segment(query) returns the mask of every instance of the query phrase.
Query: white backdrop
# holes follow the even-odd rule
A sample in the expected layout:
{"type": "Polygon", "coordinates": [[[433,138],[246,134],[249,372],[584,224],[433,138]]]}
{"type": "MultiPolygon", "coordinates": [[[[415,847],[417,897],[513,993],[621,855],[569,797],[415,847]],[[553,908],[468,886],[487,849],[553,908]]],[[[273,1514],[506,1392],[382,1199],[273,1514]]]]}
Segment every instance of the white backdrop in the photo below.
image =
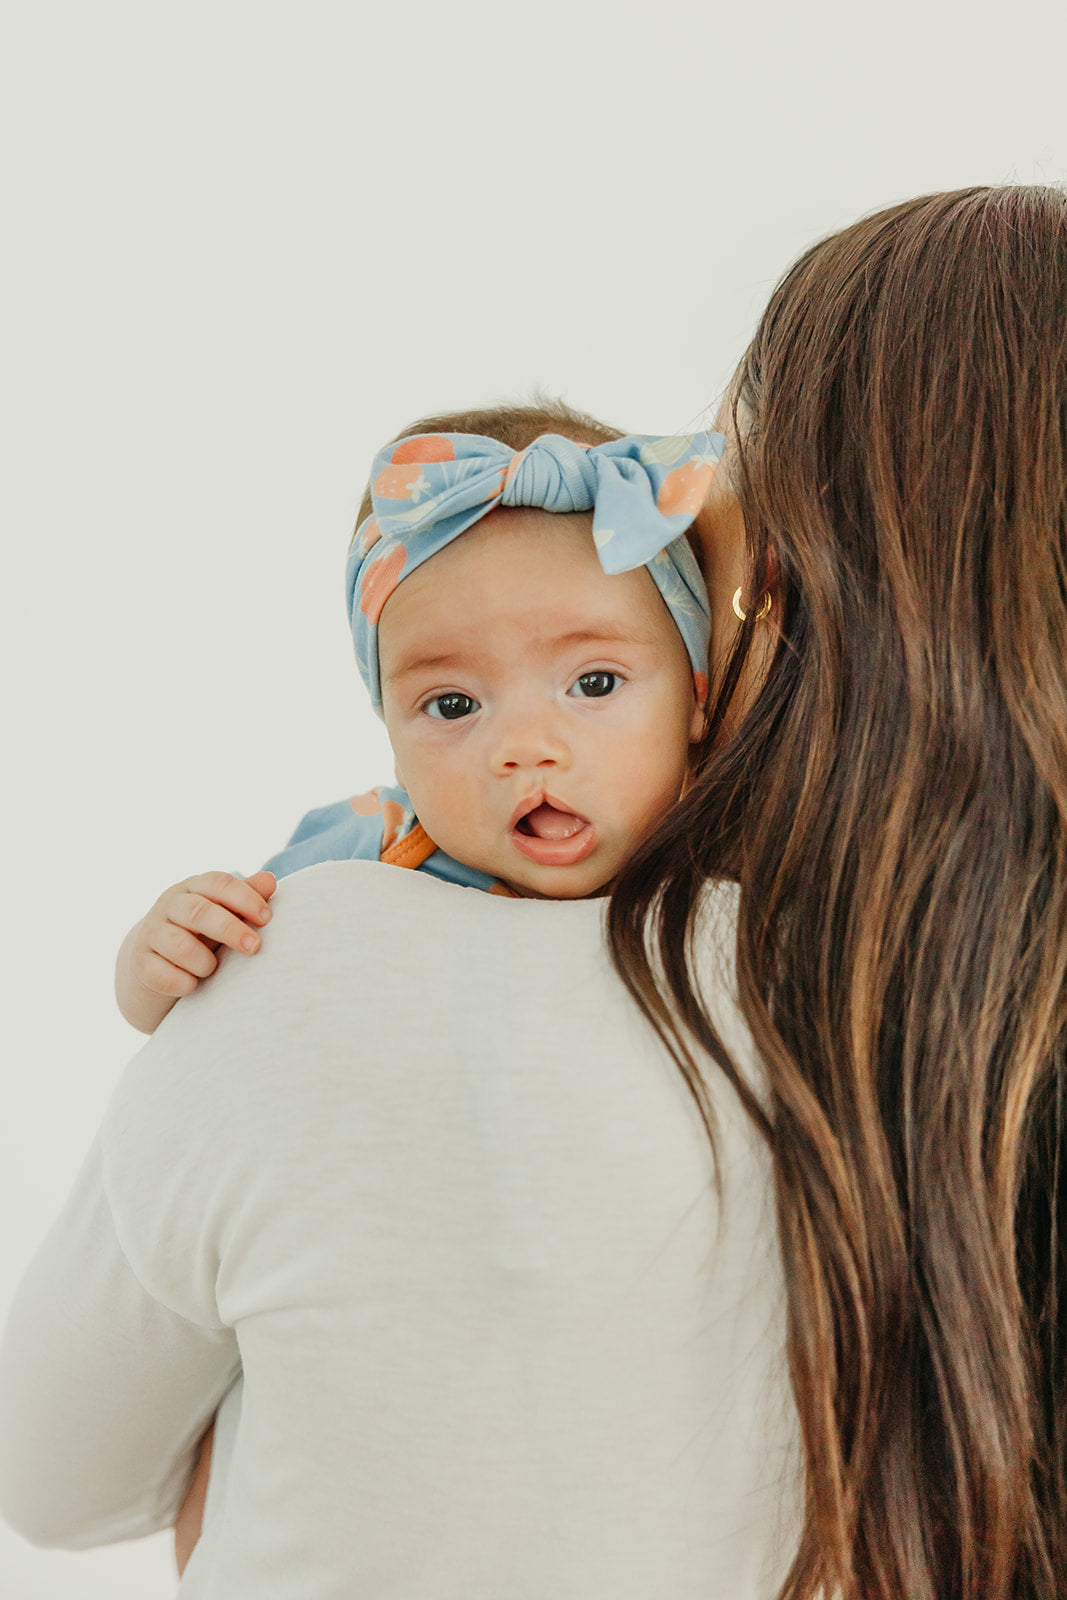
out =
{"type": "MultiPolygon", "coordinates": [[[[392,432],[422,413],[545,388],[632,430],[668,431],[699,421],[722,388],[775,278],[810,240],[878,206],[944,186],[1067,179],[1066,12],[1048,0],[1019,0],[1009,13],[989,0],[724,4],[701,0],[378,1],[38,4],[10,8],[0,44],[0,148],[5,169],[2,322],[6,896],[4,1116],[0,1125],[0,1308],[66,1190],[123,1063],[138,1044],[111,1001],[112,958],[124,932],[168,882],[213,865],[252,871],[308,809],[390,777],[391,761],[352,664],[342,599],[342,561],[371,454],[392,432]]],[[[81,1555],[37,1552],[0,1528],[0,1594],[13,1600],[160,1600],[175,1590],[167,1538],[81,1555]]]]}

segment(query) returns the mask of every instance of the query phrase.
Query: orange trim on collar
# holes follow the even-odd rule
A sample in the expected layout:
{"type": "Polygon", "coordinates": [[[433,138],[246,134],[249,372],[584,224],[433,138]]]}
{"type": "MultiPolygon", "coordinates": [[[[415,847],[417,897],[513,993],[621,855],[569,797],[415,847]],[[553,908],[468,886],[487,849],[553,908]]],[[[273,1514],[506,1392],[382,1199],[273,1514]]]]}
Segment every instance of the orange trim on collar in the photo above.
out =
{"type": "Polygon", "coordinates": [[[412,830],[382,852],[380,859],[383,864],[389,864],[404,868],[417,869],[439,848],[417,821],[412,830]]]}
{"type": "MultiPolygon", "coordinates": [[[[382,863],[410,869],[417,869],[439,848],[417,821],[411,831],[382,852],[380,859],[382,863]]],[[[499,879],[489,888],[488,893],[511,898],[522,898],[499,879]]]]}

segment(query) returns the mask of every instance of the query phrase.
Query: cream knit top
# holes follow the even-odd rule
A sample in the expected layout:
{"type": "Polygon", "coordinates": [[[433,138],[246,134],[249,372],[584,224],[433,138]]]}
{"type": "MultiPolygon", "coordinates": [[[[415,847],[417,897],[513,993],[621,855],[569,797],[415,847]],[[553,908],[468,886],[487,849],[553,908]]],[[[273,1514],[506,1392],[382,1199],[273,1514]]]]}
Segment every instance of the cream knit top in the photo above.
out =
{"type": "MultiPolygon", "coordinates": [[[[67,1205],[28,1271],[12,1310],[0,1358],[0,1510],[32,1540],[75,1548],[141,1536],[169,1525],[182,1499],[198,1434],[220,1407],[204,1531],[179,1590],[186,1600],[771,1600],[796,1548],[799,1498],[798,1426],[784,1362],[784,1301],[767,1152],[724,1080],[708,1069],[719,1120],[721,1197],[714,1190],[711,1148],[682,1078],[616,978],[601,933],[604,902],[511,901],[374,863],[317,865],[282,882],[259,955],[234,959],[173,1012],[125,1071],[67,1205]]],[[[695,958],[714,1017],[741,1068],[758,1087],[760,1071],[731,990],[735,890],[710,890],[695,958]]]]}

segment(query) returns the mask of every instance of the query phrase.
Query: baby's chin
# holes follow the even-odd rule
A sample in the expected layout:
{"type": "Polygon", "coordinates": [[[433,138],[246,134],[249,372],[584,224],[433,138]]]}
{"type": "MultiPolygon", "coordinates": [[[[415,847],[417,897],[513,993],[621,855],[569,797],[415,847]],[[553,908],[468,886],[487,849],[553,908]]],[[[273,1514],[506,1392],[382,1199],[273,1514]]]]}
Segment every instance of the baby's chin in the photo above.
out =
{"type": "Polygon", "coordinates": [[[579,900],[601,898],[609,895],[619,871],[618,862],[606,868],[599,864],[589,863],[584,872],[580,867],[566,868],[531,867],[528,872],[520,871],[516,874],[498,872],[499,879],[512,893],[521,898],[552,900],[579,900]]]}
{"type": "Polygon", "coordinates": [[[595,827],[592,847],[580,859],[559,864],[531,859],[527,853],[531,847],[530,843],[516,845],[513,840],[479,842],[457,838],[445,825],[436,833],[431,823],[423,820],[423,825],[440,848],[457,860],[497,881],[501,892],[520,898],[564,901],[602,898],[608,896],[628,855],[616,837],[605,838],[595,827]]]}
{"type": "Polygon", "coordinates": [[[584,900],[600,898],[608,896],[615,880],[612,878],[606,882],[593,887],[583,887],[567,888],[561,886],[553,890],[535,888],[503,879],[499,880],[517,897],[550,900],[584,900]]]}

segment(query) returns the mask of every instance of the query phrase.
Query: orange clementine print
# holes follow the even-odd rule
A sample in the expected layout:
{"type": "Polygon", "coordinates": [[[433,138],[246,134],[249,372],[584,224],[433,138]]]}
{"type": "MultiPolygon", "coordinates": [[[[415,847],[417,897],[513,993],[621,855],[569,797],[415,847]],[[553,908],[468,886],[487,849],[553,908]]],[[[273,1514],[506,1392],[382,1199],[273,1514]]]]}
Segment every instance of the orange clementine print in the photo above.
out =
{"type": "Polygon", "coordinates": [[[385,467],[376,477],[372,486],[372,493],[378,497],[392,499],[405,499],[410,497],[412,492],[422,475],[419,463],[405,465],[385,467]]]}
{"type": "Polygon", "coordinates": [[[455,460],[455,454],[452,442],[444,436],[428,435],[400,441],[393,451],[391,458],[392,464],[401,465],[413,463],[430,463],[455,460]]]}
{"type": "Polygon", "coordinates": [[[373,790],[368,793],[352,797],[349,803],[355,814],[364,816],[377,814],[381,809],[381,804],[377,790],[373,790]]]}
{"type": "Polygon", "coordinates": [[[387,799],[380,804],[383,817],[382,853],[386,852],[396,841],[404,816],[404,809],[396,800],[387,799]]]}
{"type": "Polygon", "coordinates": [[[360,550],[364,555],[381,537],[381,530],[376,518],[372,515],[364,526],[360,544],[360,550]]]}
{"type": "Polygon", "coordinates": [[[377,624],[383,607],[398,583],[406,561],[406,551],[402,545],[395,545],[371,564],[364,577],[360,602],[360,608],[372,626],[377,624]]]}
{"type": "Polygon", "coordinates": [[[688,462],[671,471],[664,480],[657,496],[657,508],[666,516],[682,514],[691,516],[696,514],[702,506],[715,471],[714,464],[701,462],[688,462]]]}

